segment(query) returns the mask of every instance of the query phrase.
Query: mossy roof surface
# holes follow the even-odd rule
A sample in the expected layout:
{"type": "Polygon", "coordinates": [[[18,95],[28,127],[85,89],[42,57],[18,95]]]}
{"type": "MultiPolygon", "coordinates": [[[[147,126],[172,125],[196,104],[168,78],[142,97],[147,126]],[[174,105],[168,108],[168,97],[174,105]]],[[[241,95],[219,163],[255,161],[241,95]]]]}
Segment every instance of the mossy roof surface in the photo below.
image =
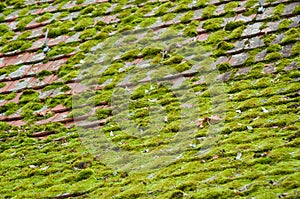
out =
{"type": "Polygon", "coordinates": [[[79,0],[75,1],[59,0],[5,0],[0,3],[0,198],[300,198],[300,118],[299,114],[300,88],[300,42],[300,2],[293,0],[263,0],[264,12],[258,13],[259,4],[257,0],[234,1],[224,0],[176,1],[154,0],[123,0],[119,1],[97,0],[79,0]],[[107,149],[125,155],[112,165],[103,152],[108,148],[88,148],[97,141],[98,134],[104,144],[111,143],[115,147],[107,149]],[[176,146],[179,151],[166,153],[174,160],[164,165],[162,161],[156,161],[160,150],[170,147],[177,135],[188,138],[176,146]],[[147,164],[153,160],[155,167],[138,171],[125,167],[136,161],[147,164]],[[50,50],[47,54],[43,53],[45,33],[48,27],[49,31],[47,40],[50,50]],[[122,159],[132,154],[134,158],[122,164],[122,159]],[[114,46],[122,36],[124,46],[114,46]],[[108,60],[102,59],[103,52],[107,53],[108,60]],[[177,37],[183,38],[183,48],[177,37]],[[174,45],[167,49],[168,40],[174,45]],[[123,82],[130,74],[129,82],[123,82]]]}

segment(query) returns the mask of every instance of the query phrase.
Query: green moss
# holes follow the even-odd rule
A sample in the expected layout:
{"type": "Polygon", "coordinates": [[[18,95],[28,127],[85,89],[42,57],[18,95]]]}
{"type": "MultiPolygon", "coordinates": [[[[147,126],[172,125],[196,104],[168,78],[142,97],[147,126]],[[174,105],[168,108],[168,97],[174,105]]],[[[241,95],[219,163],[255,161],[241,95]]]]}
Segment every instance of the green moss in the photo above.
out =
{"type": "Polygon", "coordinates": [[[191,65],[186,62],[178,64],[177,64],[171,67],[173,68],[177,71],[181,73],[181,72],[191,69],[191,65]]]}
{"type": "Polygon", "coordinates": [[[169,21],[173,19],[177,16],[175,13],[168,13],[164,15],[161,17],[161,18],[163,22],[169,21]]]}
{"type": "Polygon", "coordinates": [[[17,38],[17,40],[23,40],[30,36],[31,36],[31,31],[24,31],[26,32],[22,32],[17,38]]]}
{"type": "Polygon", "coordinates": [[[93,18],[90,18],[86,17],[81,19],[76,23],[76,25],[74,27],[75,30],[78,31],[83,30],[94,24],[94,22],[93,18]]]}
{"type": "Polygon", "coordinates": [[[85,8],[81,10],[80,9],[80,14],[83,15],[91,13],[95,10],[94,5],[90,5],[85,8]]]}
{"type": "Polygon", "coordinates": [[[16,41],[12,41],[7,44],[3,47],[1,51],[5,53],[6,52],[8,52],[16,50],[20,50],[22,52],[26,50],[27,48],[31,47],[31,42],[20,40],[14,40],[16,41]]]}
{"type": "Polygon", "coordinates": [[[70,53],[74,51],[75,49],[76,48],[69,45],[67,46],[66,47],[65,43],[62,42],[58,44],[52,48],[51,49],[47,54],[48,57],[53,57],[59,55],[63,55],[61,54],[65,55],[70,53]]]}
{"type": "Polygon", "coordinates": [[[221,41],[223,41],[227,34],[226,32],[222,30],[217,30],[219,31],[216,31],[210,34],[206,42],[208,44],[217,44],[221,41]]]}
{"type": "Polygon", "coordinates": [[[265,60],[270,61],[279,59],[283,56],[279,53],[277,52],[273,52],[268,54],[267,54],[265,58],[265,60]]]}
{"type": "Polygon", "coordinates": [[[297,15],[300,14],[300,5],[297,5],[294,10],[293,13],[293,14],[297,15]]]}
{"type": "Polygon", "coordinates": [[[183,32],[184,34],[190,37],[194,37],[198,35],[197,28],[198,25],[195,24],[191,22],[192,23],[189,23],[186,27],[183,32]]]}
{"type": "Polygon", "coordinates": [[[9,102],[4,105],[0,107],[0,113],[5,113],[5,115],[10,115],[16,112],[19,108],[19,106],[14,102],[9,102]]]}
{"type": "Polygon", "coordinates": [[[284,19],[284,20],[280,22],[279,26],[278,26],[280,30],[283,29],[285,29],[289,27],[293,22],[292,20],[284,19]]]}
{"type": "Polygon", "coordinates": [[[185,15],[180,18],[180,20],[182,23],[186,23],[190,21],[190,20],[194,15],[194,11],[188,11],[185,15]]]}
{"type": "Polygon", "coordinates": [[[230,39],[236,39],[240,38],[240,37],[242,34],[245,28],[245,26],[243,25],[241,26],[237,28],[236,28],[231,32],[230,33],[228,37],[230,39]]]}
{"type": "MultiPolygon", "coordinates": [[[[50,38],[54,38],[64,34],[66,34],[70,32],[70,28],[73,28],[74,26],[74,22],[69,20],[70,21],[66,21],[62,22],[58,21],[54,23],[52,23],[46,27],[50,30],[49,31],[48,35],[50,38]]],[[[43,30],[46,31],[46,28],[43,30]]]]}
{"type": "Polygon", "coordinates": [[[274,9],[274,11],[273,11],[271,19],[274,20],[279,20],[281,16],[281,15],[284,11],[285,5],[283,4],[278,4],[274,9]]]}
{"type": "Polygon", "coordinates": [[[267,51],[268,53],[273,52],[277,52],[281,50],[283,48],[278,44],[271,44],[267,49],[267,51]]]}
{"type": "Polygon", "coordinates": [[[83,116],[91,112],[91,107],[87,106],[84,106],[84,107],[76,109],[74,107],[72,110],[68,115],[69,118],[74,117],[76,118],[77,117],[83,116]]]}
{"type": "Polygon", "coordinates": [[[222,63],[217,65],[217,69],[221,72],[225,72],[231,69],[231,65],[227,62],[226,63],[222,63]]]}
{"type": "Polygon", "coordinates": [[[264,35],[262,38],[264,42],[265,45],[268,45],[277,37],[273,34],[266,34],[268,35],[264,35]]]}
{"type": "Polygon", "coordinates": [[[57,19],[59,19],[67,17],[70,13],[71,12],[65,11],[62,12],[58,15],[57,19]]]}
{"type": "Polygon", "coordinates": [[[238,7],[239,3],[237,2],[232,1],[232,2],[227,3],[224,8],[225,12],[231,12],[234,8],[238,7]]]}
{"type": "Polygon", "coordinates": [[[205,19],[210,18],[214,15],[213,14],[217,7],[215,5],[211,4],[210,4],[204,8],[202,12],[202,18],[205,19]]]}
{"type": "Polygon", "coordinates": [[[8,94],[0,94],[0,100],[10,100],[15,98],[17,94],[15,93],[17,92],[12,92],[8,94]]]}
{"type": "Polygon", "coordinates": [[[223,19],[221,18],[212,18],[214,19],[209,19],[204,22],[202,28],[206,29],[210,31],[215,30],[221,28],[221,24],[223,23],[223,19]]]}
{"type": "Polygon", "coordinates": [[[174,4],[171,2],[167,2],[159,6],[155,13],[155,15],[161,15],[166,13],[174,4]]]}
{"type": "Polygon", "coordinates": [[[1,24],[0,25],[0,35],[1,37],[6,33],[10,31],[9,27],[5,24],[3,23],[1,24]]]}
{"type": "Polygon", "coordinates": [[[52,18],[53,16],[53,14],[51,13],[45,13],[35,21],[39,22],[43,22],[48,20],[52,18]]]}
{"type": "Polygon", "coordinates": [[[30,15],[25,16],[27,17],[20,18],[20,19],[17,25],[18,30],[23,31],[26,29],[27,24],[29,24],[34,18],[34,16],[30,15]]]}
{"type": "Polygon", "coordinates": [[[37,97],[39,97],[39,93],[37,91],[30,89],[26,89],[28,90],[24,90],[21,95],[19,99],[19,104],[26,104],[30,102],[38,102],[41,100],[37,97]]]}
{"type": "Polygon", "coordinates": [[[121,59],[125,61],[133,61],[134,59],[135,58],[136,58],[139,53],[139,50],[137,49],[134,49],[126,51],[123,55],[122,53],[121,59]]]}
{"type": "Polygon", "coordinates": [[[81,39],[86,39],[90,37],[92,37],[96,34],[96,30],[93,28],[89,29],[87,29],[81,32],[80,36],[78,37],[81,39]]]}
{"type": "Polygon", "coordinates": [[[76,4],[81,4],[85,2],[85,0],[76,0],[76,4]]]}
{"type": "Polygon", "coordinates": [[[175,55],[166,60],[161,63],[165,65],[177,64],[181,63],[181,62],[183,59],[183,57],[179,55],[175,55]]]}
{"type": "Polygon", "coordinates": [[[182,3],[181,1],[179,5],[175,7],[174,12],[178,12],[176,13],[188,10],[188,7],[186,3],[182,1],[182,3]]]}
{"type": "Polygon", "coordinates": [[[300,51],[300,42],[298,42],[292,47],[291,51],[291,55],[299,55],[300,51]]]}
{"type": "Polygon", "coordinates": [[[22,116],[24,120],[28,120],[34,118],[33,112],[39,110],[43,107],[43,104],[35,102],[29,101],[31,102],[26,103],[22,108],[21,113],[20,115],[22,116]]]}
{"type": "Polygon", "coordinates": [[[0,83],[0,89],[4,87],[6,84],[4,83],[0,83]]]}
{"type": "Polygon", "coordinates": [[[164,49],[158,47],[152,46],[148,46],[144,48],[141,53],[142,53],[142,55],[146,58],[152,57],[160,53],[162,53],[160,52],[164,49]]]}
{"type": "Polygon", "coordinates": [[[52,74],[52,72],[47,70],[42,70],[42,71],[37,74],[36,73],[36,78],[40,79],[38,80],[42,80],[45,79],[43,78],[52,74]]]}
{"type": "Polygon", "coordinates": [[[237,28],[238,27],[242,26],[246,23],[243,21],[232,21],[228,22],[225,26],[225,30],[230,31],[231,31],[237,28]]]}
{"type": "Polygon", "coordinates": [[[52,108],[60,104],[65,105],[68,103],[68,96],[64,95],[65,94],[60,94],[60,95],[53,97],[47,97],[45,103],[48,106],[46,107],[52,108]]]}
{"type": "Polygon", "coordinates": [[[0,5],[0,10],[1,12],[5,10],[3,9],[7,7],[5,6],[7,6],[5,2],[1,2],[0,5]]]}
{"type": "Polygon", "coordinates": [[[97,45],[99,42],[98,40],[93,40],[95,39],[86,41],[80,45],[80,50],[84,52],[89,52],[92,47],[97,45]]]}
{"type": "Polygon", "coordinates": [[[108,117],[112,114],[112,109],[106,108],[101,108],[97,109],[95,114],[96,114],[97,119],[104,119],[108,117]]]}
{"type": "Polygon", "coordinates": [[[155,23],[157,19],[153,17],[149,17],[151,18],[147,18],[140,23],[140,27],[143,27],[144,28],[149,26],[155,23]]]}
{"type": "Polygon", "coordinates": [[[292,28],[288,30],[285,34],[285,36],[282,40],[282,41],[284,44],[289,43],[296,42],[300,36],[300,29],[299,27],[297,28],[292,28]]]}

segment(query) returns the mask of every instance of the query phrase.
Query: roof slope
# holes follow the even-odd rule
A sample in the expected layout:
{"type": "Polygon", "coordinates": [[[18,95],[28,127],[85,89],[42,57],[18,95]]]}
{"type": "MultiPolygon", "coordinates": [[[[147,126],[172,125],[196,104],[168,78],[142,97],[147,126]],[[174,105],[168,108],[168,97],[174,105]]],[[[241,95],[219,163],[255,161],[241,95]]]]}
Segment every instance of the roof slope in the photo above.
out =
{"type": "Polygon", "coordinates": [[[176,1],[153,0],[149,1],[137,0],[108,1],[104,0],[51,0],[35,1],[31,0],[15,1],[7,0],[0,4],[0,168],[1,197],[7,198],[226,198],[298,198],[300,183],[299,93],[300,2],[292,0],[266,0],[263,5],[266,11],[258,13],[259,3],[255,0],[239,1],[217,0],[188,0],[176,1]],[[182,153],[169,165],[136,173],[113,168],[104,157],[93,154],[84,143],[85,138],[80,135],[81,130],[94,134],[101,133],[119,149],[137,154],[150,154],[169,144],[175,135],[192,136],[194,140],[183,146],[182,153]],[[195,49],[202,49],[199,62],[188,61],[188,56],[181,56],[169,49],[165,52],[159,40],[167,41],[179,35],[195,49]],[[123,36],[130,44],[144,37],[148,44],[141,47],[128,45],[120,49],[108,48],[112,61],[103,68],[104,61],[99,63],[99,54],[116,34],[123,36]],[[145,65],[148,76],[137,77],[126,84],[119,84],[133,67],[137,75],[145,65]],[[134,92],[118,105],[112,92],[121,87],[134,92]],[[128,120],[133,121],[140,131],[153,136],[142,138],[133,133],[134,129],[117,126],[128,120]],[[151,116],[154,112],[163,115],[161,128],[151,124],[151,116]],[[47,54],[43,53],[45,32],[48,27],[49,31],[47,40],[50,50],[47,54]],[[194,98],[184,97],[184,103],[177,99],[187,94],[187,88],[192,89],[194,98]],[[213,81],[219,84],[213,90],[206,78],[213,73],[213,81]],[[182,77],[184,81],[176,90],[167,85],[179,83],[182,77]],[[114,112],[120,107],[130,101],[124,112],[114,112]],[[211,135],[214,126],[219,124],[221,128],[216,134],[211,135]],[[126,36],[125,31],[134,32],[137,37],[126,36]],[[183,116],[181,110],[187,111],[188,117],[183,116]],[[150,35],[138,32],[146,29],[150,35]],[[194,63],[201,63],[199,68],[194,67],[194,63]],[[196,105],[198,109],[190,108],[190,104],[196,105]],[[156,109],[155,104],[160,104],[161,108],[156,109]],[[91,84],[93,93],[89,88],[91,84]]]}

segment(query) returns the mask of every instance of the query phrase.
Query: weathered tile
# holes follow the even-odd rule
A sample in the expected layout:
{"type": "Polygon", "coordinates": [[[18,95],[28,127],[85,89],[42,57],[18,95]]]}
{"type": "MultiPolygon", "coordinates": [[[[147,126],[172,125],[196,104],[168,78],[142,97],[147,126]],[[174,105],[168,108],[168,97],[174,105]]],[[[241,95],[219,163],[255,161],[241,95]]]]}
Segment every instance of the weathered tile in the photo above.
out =
{"type": "Polygon", "coordinates": [[[264,74],[275,73],[276,71],[276,67],[272,64],[270,64],[266,66],[265,67],[262,72],[264,74]]]}
{"type": "Polygon", "coordinates": [[[260,28],[262,24],[261,22],[258,22],[251,25],[248,25],[243,32],[241,36],[244,37],[250,37],[257,34],[261,32],[260,28]]]}
{"type": "Polygon", "coordinates": [[[235,76],[236,77],[240,75],[243,75],[248,74],[251,69],[250,65],[249,67],[240,68],[236,73],[235,76]]]}
{"type": "Polygon", "coordinates": [[[248,53],[246,52],[238,54],[232,56],[229,61],[230,65],[234,66],[238,66],[243,64],[248,57],[248,53]]]}
{"type": "Polygon", "coordinates": [[[255,56],[255,60],[256,62],[263,61],[267,53],[266,50],[264,50],[260,52],[255,56]]]}

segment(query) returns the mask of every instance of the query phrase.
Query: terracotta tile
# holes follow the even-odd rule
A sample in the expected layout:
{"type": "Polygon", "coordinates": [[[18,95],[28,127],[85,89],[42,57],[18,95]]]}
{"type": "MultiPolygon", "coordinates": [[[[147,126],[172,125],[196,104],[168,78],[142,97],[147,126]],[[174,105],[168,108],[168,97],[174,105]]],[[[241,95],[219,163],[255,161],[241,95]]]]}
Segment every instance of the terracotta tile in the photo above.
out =
{"type": "Polygon", "coordinates": [[[61,42],[63,42],[67,40],[68,38],[68,36],[64,35],[62,35],[53,39],[52,38],[49,40],[48,41],[48,45],[51,47],[56,45],[60,43],[61,42]]]}
{"type": "Polygon", "coordinates": [[[41,39],[36,40],[28,50],[32,51],[33,50],[37,50],[42,49],[44,42],[44,38],[39,38],[41,39]]]}
{"type": "Polygon", "coordinates": [[[14,81],[9,81],[5,82],[6,85],[4,87],[0,88],[0,93],[7,92],[8,92],[10,87],[14,84],[14,81]]]}
{"type": "Polygon", "coordinates": [[[14,120],[16,121],[12,121],[6,122],[9,124],[15,126],[22,126],[26,124],[27,123],[22,120],[14,120]]]}
{"type": "Polygon", "coordinates": [[[22,78],[23,76],[27,76],[26,75],[31,68],[31,65],[24,65],[22,66],[15,71],[9,74],[8,77],[11,78],[15,78],[13,79],[18,78],[22,78]]]}
{"type": "Polygon", "coordinates": [[[58,105],[53,108],[51,108],[51,111],[56,112],[63,112],[68,110],[68,108],[60,104],[58,105]]]}
{"type": "Polygon", "coordinates": [[[45,59],[45,54],[43,53],[38,53],[40,54],[34,53],[30,53],[28,56],[28,60],[27,58],[26,63],[33,63],[37,62],[42,61],[45,59]]]}
{"type": "Polygon", "coordinates": [[[13,91],[18,91],[23,89],[27,87],[29,82],[30,82],[32,78],[22,78],[24,79],[15,80],[11,85],[8,90],[12,92],[13,91]]]}
{"type": "Polygon", "coordinates": [[[31,36],[28,38],[34,38],[42,36],[44,34],[43,29],[46,27],[37,27],[39,28],[32,29],[31,32],[31,36]]]}

